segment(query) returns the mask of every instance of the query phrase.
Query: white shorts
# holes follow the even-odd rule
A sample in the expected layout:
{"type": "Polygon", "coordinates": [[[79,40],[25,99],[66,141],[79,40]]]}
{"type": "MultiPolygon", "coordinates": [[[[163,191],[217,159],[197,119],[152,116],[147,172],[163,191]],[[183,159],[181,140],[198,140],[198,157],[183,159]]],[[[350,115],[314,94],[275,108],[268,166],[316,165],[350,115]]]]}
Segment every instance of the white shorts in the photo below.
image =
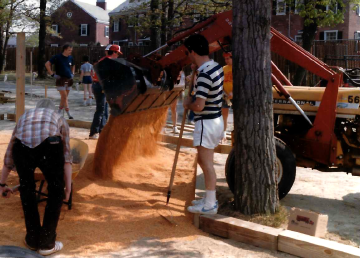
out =
{"type": "Polygon", "coordinates": [[[222,116],[215,119],[210,119],[200,120],[196,121],[195,126],[195,128],[193,138],[193,143],[194,147],[201,146],[208,149],[213,149],[217,147],[223,136],[224,126],[223,118],[222,116]]]}

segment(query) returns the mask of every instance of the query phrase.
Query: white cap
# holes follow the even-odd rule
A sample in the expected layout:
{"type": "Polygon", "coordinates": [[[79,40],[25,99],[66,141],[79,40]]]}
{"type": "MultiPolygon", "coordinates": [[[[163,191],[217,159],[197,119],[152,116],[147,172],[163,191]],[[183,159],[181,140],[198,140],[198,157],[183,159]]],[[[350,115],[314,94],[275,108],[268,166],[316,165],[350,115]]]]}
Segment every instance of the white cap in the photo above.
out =
{"type": "Polygon", "coordinates": [[[112,45],[110,44],[106,46],[105,51],[109,51],[109,50],[112,45]]]}

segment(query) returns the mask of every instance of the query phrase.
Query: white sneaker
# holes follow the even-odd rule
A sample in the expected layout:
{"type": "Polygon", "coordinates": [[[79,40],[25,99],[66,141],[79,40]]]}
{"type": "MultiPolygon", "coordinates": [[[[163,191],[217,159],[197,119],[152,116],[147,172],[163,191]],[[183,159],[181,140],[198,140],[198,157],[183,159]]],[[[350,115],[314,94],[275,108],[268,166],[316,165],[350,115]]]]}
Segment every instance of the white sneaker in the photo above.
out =
{"type": "Polygon", "coordinates": [[[178,129],[175,125],[175,127],[173,127],[173,133],[178,134],[180,133],[180,129],[179,131],[178,129]]]}
{"type": "Polygon", "coordinates": [[[93,98],[89,98],[89,104],[91,107],[93,100],[93,98]]]}
{"type": "Polygon", "coordinates": [[[99,133],[97,133],[91,136],[89,136],[89,139],[98,139],[99,137],[99,133]]]}
{"type": "Polygon", "coordinates": [[[87,106],[87,100],[84,100],[83,102],[83,106],[87,106]]]}
{"type": "Polygon", "coordinates": [[[216,201],[215,205],[213,207],[209,208],[204,206],[206,205],[201,205],[189,206],[187,209],[188,211],[192,213],[207,214],[217,214],[218,208],[218,202],[216,201]]]}
{"type": "Polygon", "coordinates": [[[54,248],[46,250],[47,249],[39,249],[39,254],[44,256],[49,255],[50,255],[61,250],[62,250],[63,246],[62,242],[58,241],[55,241],[55,245],[54,248]]]}
{"type": "Polygon", "coordinates": [[[205,203],[205,198],[201,198],[201,199],[194,200],[190,203],[192,203],[192,205],[196,206],[201,204],[202,205],[206,204],[205,203]]]}

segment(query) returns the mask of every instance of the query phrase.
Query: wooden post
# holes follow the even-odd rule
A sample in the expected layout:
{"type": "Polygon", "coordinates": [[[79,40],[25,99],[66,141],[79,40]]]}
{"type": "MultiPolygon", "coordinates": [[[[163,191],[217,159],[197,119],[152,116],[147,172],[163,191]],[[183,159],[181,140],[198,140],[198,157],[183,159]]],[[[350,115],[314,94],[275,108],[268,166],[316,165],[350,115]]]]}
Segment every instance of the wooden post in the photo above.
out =
{"type": "Polygon", "coordinates": [[[30,78],[31,90],[30,88],[31,92],[31,100],[33,96],[32,92],[33,94],[32,90],[33,91],[32,87],[33,83],[33,69],[32,62],[33,58],[32,60],[33,55],[33,51],[31,51],[30,54],[30,78]]]}
{"type": "Polygon", "coordinates": [[[19,32],[21,33],[17,33],[17,38],[16,65],[16,121],[17,123],[20,117],[24,112],[25,110],[25,62],[26,58],[25,39],[25,33],[23,32],[19,32]]]}

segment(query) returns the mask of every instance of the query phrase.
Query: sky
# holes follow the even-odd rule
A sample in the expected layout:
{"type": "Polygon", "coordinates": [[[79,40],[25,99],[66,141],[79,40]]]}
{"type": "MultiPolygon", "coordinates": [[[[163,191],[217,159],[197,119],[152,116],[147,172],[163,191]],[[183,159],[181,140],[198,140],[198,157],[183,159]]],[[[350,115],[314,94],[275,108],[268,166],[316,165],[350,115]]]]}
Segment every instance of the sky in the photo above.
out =
{"type": "MultiPolygon", "coordinates": [[[[114,9],[125,1],[126,0],[106,0],[107,4],[107,8],[108,10],[112,10],[114,9]]],[[[78,0],[80,1],[95,5],[96,5],[96,0],[78,0]]]]}

